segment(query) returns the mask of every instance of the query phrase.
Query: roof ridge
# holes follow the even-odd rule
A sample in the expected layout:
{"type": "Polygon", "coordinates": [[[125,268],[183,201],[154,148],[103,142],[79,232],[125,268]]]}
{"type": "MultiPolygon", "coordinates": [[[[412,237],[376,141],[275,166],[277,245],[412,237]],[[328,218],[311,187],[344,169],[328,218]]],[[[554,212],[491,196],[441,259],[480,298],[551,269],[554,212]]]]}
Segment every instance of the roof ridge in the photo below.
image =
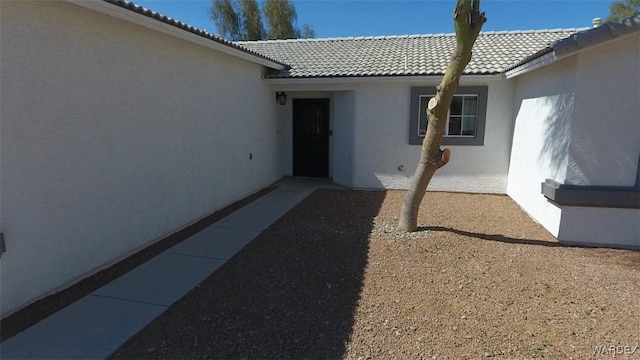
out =
{"type": "MultiPolygon", "coordinates": [[[[369,36],[351,36],[337,37],[315,38],[274,39],[264,40],[238,41],[234,42],[240,44],[247,43],[271,43],[294,42],[309,42],[348,41],[371,40],[398,39],[424,38],[437,37],[448,37],[455,36],[455,33],[451,32],[449,33],[437,33],[415,34],[391,35],[369,36]]],[[[582,28],[566,28],[544,29],[509,30],[491,31],[484,31],[479,34],[481,35],[529,34],[534,33],[553,33],[570,32],[572,33],[589,29],[589,27],[584,27],[582,28]]]]}

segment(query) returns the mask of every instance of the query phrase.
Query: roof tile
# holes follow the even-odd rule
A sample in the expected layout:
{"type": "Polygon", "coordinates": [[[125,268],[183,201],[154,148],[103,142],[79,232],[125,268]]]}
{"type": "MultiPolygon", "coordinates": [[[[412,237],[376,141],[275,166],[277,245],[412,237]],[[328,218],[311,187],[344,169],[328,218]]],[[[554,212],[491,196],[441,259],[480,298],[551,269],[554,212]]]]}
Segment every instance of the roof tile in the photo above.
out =
{"type": "MultiPolygon", "coordinates": [[[[433,34],[347,38],[278,40],[239,42],[235,44],[264,56],[291,65],[290,69],[270,74],[270,78],[297,78],[320,77],[413,75],[440,75],[444,73],[449,61],[449,57],[455,46],[455,34],[433,34]]],[[[474,47],[472,60],[465,69],[465,74],[498,74],[524,59],[547,47],[554,42],[572,35],[577,29],[555,29],[553,30],[484,32],[480,34],[474,47]]]]}

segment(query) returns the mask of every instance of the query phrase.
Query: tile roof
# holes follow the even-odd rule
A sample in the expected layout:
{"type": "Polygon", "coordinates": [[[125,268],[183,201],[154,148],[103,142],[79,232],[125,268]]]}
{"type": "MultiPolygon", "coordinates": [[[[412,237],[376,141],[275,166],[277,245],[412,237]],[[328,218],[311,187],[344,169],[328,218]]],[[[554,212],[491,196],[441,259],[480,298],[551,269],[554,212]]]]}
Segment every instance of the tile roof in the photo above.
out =
{"type": "MultiPolygon", "coordinates": [[[[291,69],[270,73],[268,78],[350,77],[385,76],[440,75],[444,73],[455,44],[455,34],[431,34],[375,37],[310,39],[277,40],[237,42],[238,45],[291,66],[291,69]]],[[[522,60],[544,49],[553,42],[567,37],[582,29],[555,29],[549,30],[482,32],[475,43],[472,60],[465,70],[465,74],[481,75],[498,74],[522,60]]]]}

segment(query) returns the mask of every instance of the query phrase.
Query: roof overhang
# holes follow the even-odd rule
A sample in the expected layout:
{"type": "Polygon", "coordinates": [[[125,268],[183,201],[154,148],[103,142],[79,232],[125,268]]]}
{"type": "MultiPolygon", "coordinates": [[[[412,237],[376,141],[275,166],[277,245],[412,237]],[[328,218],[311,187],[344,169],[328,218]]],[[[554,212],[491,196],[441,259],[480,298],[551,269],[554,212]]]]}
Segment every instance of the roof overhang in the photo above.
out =
{"type": "Polygon", "coordinates": [[[63,0],[75,5],[117,18],[122,20],[136,24],[158,32],[172,36],[202,46],[257,64],[276,70],[285,70],[287,66],[271,60],[225,44],[163,22],[153,18],[102,0],[63,0]]]}
{"type": "Polygon", "coordinates": [[[510,79],[538,69],[557,61],[559,58],[553,50],[552,52],[548,53],[516,67],[505,72],[504,74],[507,79],[510,79]]]}
{"type": "MultiPolygon", "coordinates": [[[[443,75],[439,74],[437,75],[403,76],[360,76],[338,77],[319,77],[291,78],[265,78],[266,83],[270,85],[299,85],[338,84],[373,83],[420,83],[440,81],[443,75]]],[[[490,74],[486,75],[465,75],[461,76],[460,81],[481,82],[499,80],[505,79],[504,74],[490,74]]]]}
{"type": "Polygon", "coordinates": [[[576,55],[588,49],[592,49],[607,44],[612,41],[627,38],[632,35],[640,33],[640,15],[635,15],[617,22],[609,22],[595,28],[581,31],[569,37],[555,42],[549,46],[549,52],[543,52],[527,61],[507,70],[505,73],[506,78],[509,79],[521,75],[548,65],[565,58],[576,55]]]}
{"type": "Polygon", "coordinates": [[[614,41],[628,37],[633,34],[624,34],[626,35],[614,38],[610,38],[607,42],[602,42],[581,48],[576,48],[571,51],[556,49],[555,45],[553,46],[553,50],[549,53],[533,59],[527,62],[517,66],[505,72],[505,78],[510,79],[519,76],[538,69],[563,59],[580,54],[585,51],[608,44],[610,41],[614,41]]]}

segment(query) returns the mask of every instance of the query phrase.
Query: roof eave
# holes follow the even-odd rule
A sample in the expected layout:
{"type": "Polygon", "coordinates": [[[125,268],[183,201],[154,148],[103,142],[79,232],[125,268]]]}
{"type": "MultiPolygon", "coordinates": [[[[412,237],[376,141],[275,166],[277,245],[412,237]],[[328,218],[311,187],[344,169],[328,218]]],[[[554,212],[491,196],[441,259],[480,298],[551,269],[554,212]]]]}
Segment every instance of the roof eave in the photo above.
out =
{"type": "Polygon", "coordinates": [[[551,52],[531,60],[508,70],[504,74],[507,80],[527,73],[538,69],[557,61],[559,58],[552,50],[551,52]]]}
{"type": "Polygon", "coordinates": [[[556,54],[560,56],[568,55],[580,52],[586,49],[606,43],[617,38],[632,34],[640,31],[640,15],[635,15],[618,21],[608,22],[597,27],[587,30],[579,32],[569,37],[557,41],[552,44],[553,49],[556,54]]]}
{"type": "Polygon", "coordinates": [[[508,79],[521,75],[548,65],[559,60],[578,54],[588,49],[592,49],[615,40],[626,37],[633,34],[637,34],[640,30],[640,15],[636,15],[616,22],[605,23],[599,27],[579,32],[564,39],[558,40],[549,46],[549,52],[543,52],[538,56],[533,56],[532,58],[505,71],[505,76],[508,79]]]}
{"type": "MultiPolygon", "coordinates": [[[[413,75],[391,76],[334,76],[312,77],[298,77],[276,78],[265,78],[266,83],[272,85],[289,85],[294,84],[298,85],[309,84],[342,84],[365,83],[395,83],[399,82],[412,83],[422,83],[435,80],[442,78],[443,74],[436,74],[434,75],[413,75]]],[[[473,75],[462,75],[461,81],[487,81],[504,79],[504,74],[499,73],[497,74],[473,75]]]]}
{"type": "Polygon", "coordinates": [[[104,1],[68,0],[63,0],[75,5],[101,13],[145,27],[152,30],[157,31],[199,45],[254,63],[276,70],[283,70],[288,67],[285,65],[268,59],[257,54],[252,54],[246,51],[210,39],[150,17],[108,2],[104,1]]]}

